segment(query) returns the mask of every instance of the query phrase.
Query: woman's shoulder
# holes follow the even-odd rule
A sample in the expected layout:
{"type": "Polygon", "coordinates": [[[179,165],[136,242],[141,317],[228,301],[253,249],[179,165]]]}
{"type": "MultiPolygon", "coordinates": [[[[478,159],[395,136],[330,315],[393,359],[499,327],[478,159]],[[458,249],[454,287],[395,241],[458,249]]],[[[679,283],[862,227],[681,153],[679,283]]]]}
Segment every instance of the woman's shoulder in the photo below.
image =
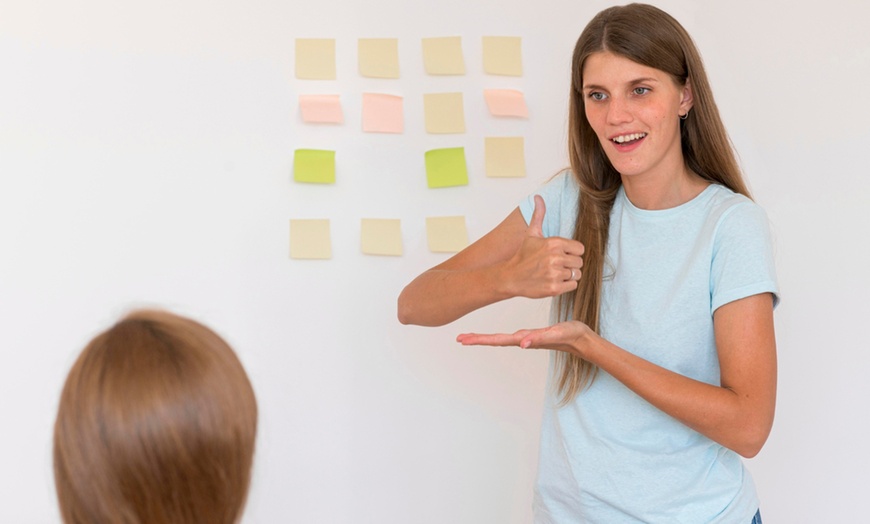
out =
{"type": "Polygon", "coordinates": [[[717,239],[734,237],[740,239],[753,236],[767,237],[769,226],[767,214],[763,208],[748,196],[735,192],[722,185],[714,184],[710,187],[711,195],[708,207],[708,219],[715,231],[714,235],[717,239]]]}
{"type": "Polygon", "coordinates": [[[728,219],[729,216],[734,215],[734,217],[767,217],[763,208],[748,196],[738,193],[720,184],[713,183],[707,190],[710,194],[708,206],[709,212],[721,220],[728,219]]]}
{"type": "Polygon", "coordinates": [[[546,207],[544,230],[546,236],[556,235],[561,236],[570,236],[577,213],[579,185],[576,179],[570,170],[563,170],[544,182],[540,188],[520,202],[519,208],[528,224],[534,210],[534,194],[540,195],[544,200],[546,207]]]}

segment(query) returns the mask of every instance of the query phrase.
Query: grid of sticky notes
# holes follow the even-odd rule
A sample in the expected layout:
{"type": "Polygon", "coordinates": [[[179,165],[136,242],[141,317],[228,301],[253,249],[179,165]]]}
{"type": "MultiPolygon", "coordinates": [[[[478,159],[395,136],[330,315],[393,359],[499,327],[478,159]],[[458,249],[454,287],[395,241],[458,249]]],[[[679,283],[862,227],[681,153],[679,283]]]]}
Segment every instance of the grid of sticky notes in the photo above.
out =
{"type": "MultiPolygon", "coordinates": [[[[495,119],[529,120],[529,113],[523,91],[516,89],[516,81],[507,86],[499,86],[499,77],[523,77],[522,38],[515,36],[483,36],[481,42],[481,66],[485,77],[492,85],[473,93],[459,91],[422,93],[421,114],[406,115],[401,85],[383,82],[401,79],[400,42],[398,38],[357,38],[356,45],[355,75],[373,80],[377,89],[353,94],[331,87],[347,73],[338,73],[336,51],[336,40],[328,38],[297,38],[295,42],[295,78],[299,80],[298,115],[301,126],[345,126],[357,120],[355,115],[345,115],[342,100],[353,100],[349,107],[360,108],[360,140],[370,133],[391,135],[390,140],[403,141],[407,126],[418,126],[428,135],[456,135],[455,145],[448,147],[420,147],[416,141],[409,153],[422,155],[421,187],[434,190],[467,186],[479,170],[488,178],[517,178],[526,176],[525,144],[523,136],[483,136],[483,141],[484,165],[469,167],[466,155],[467,136],[466,111],[485,106],[487,115],[495,119]],[[383,89],[385,85],[395,85],[395,89],[383,89]]],[[[359,159],[341,157],[341,151],[321,147],[297,147],[293,154],[293,181],[301,185],[342,183],[340,177],[352,176],[359,159]]],[[[404,65],[423,69],[428,76],[466,76],[467,66],[462,36],[423,37],[419,43],[419,63],[404,65]]],[[[290,221],[290,257],[296,259],[328,259],[332,257],[329,219],[294,219],[290,221]]],[[[403,256],[401,220],[394,218],[360,218],[360,252],[365,255],[403,256]]],[[[464,216],[426,217],[427,247],[433,253],[456,253],[470,244],[464,216]]]]}

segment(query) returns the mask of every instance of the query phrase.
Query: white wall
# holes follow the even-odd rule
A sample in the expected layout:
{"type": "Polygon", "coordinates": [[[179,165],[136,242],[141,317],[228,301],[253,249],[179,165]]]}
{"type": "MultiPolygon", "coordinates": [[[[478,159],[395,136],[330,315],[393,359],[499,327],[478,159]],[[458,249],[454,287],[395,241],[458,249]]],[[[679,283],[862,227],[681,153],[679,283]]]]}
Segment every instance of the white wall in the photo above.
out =
{"type": "MultiPolygon", "coordinates": [[[[374,0],[141,2],[13,0],[0,8],[0,412],[4,421],[0,457],[0,522],[57,523],[51,468],[51,430],[60,387],[72,361],[87,340],[132,306],[163,305],[214,325],[238,350],[255,384],[262,415],[255,478],[245,523],[528,523],[546,359],[545,353],[457,347],[452,338],[463,330],[510,330],[545,322],[547,303],[517,300],[480,311],[442,329],[403,327],[395,319],[395,296],[414,275],[445,258],[426,250],[424,216],[465,214],[474,239],[496,224],[526,194],[564,165],[568,65],[573,42],[589,18],[608,3],[565,1],[374,0]],[[359,95],[364,89],[405,95],[406,133],[397,137],[360,133],[359,95]],[[422,92],[464,91],[469,132],[447,138],[422,131],[422,92]],[[339,80],[303,83],[292,75],[296,37],[337,38],[339,80]],[[483,177],[483,135],[525,135],[528,177],[515,181],[483,177]],[[332,218],[333,260],[299,261],[288,258],[288,218],[332,218]],[[398,37],[402,79],[375,82],[356,75],[356,39],[362,37],[398,37]],[[425,189],[423,151],[448,146],[466,146],[471,182],[464,188],[425,189]],[[468,75],[436,79],[421,72],[420,37],[462,35],[468,75]],[[303,186],[291,182],[292,151],[298,147],[332,147],[339,152],[339,183],[333,187],[303,186]],[[523,36],[524,78],[485,77],[480,68],[480,37],[486,35],[523,36]],[[360,217],[401,218],[406,254],[400,258],[366,257],[358,251],[360,217]],[[296,113],[299,93],[341,93],[348,123],[338,128],[304,126],[296,113]],[[528,122],[488,118],[479,93],[487,87],[515,87],[524,90],[531,111],[528,122]]],[[[749,465],[761,492],[765,522],[854,522],[863,517],[870,459],[861,446],[868,431],[870,347],[862,331],[870,314],[867,163],[870,66],[870,7],[860,0],[817,2],[658,1],[691,31],[705,56],[719,104],[756,196],[772,217],[783,300],[776,317],[780,357],[778,416],[768,445],[749,465]]]]}

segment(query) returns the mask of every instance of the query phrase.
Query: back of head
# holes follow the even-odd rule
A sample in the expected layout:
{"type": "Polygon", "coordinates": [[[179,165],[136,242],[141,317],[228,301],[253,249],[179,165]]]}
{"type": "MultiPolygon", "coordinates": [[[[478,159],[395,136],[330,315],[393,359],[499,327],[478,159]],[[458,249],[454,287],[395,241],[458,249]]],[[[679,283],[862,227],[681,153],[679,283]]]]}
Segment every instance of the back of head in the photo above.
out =
{"type": "Polygon", "coordinates": [[[242,514],[250,481],[257,422],[257,404],[249,379],[234,352],[218,335],[200,323],[167,312],[141,311],[129,315],[90,342],[72,367],[61,396],[54,437],[54,471],[61,512],[65,524],[130,524],[235,523],[242,514]]]}

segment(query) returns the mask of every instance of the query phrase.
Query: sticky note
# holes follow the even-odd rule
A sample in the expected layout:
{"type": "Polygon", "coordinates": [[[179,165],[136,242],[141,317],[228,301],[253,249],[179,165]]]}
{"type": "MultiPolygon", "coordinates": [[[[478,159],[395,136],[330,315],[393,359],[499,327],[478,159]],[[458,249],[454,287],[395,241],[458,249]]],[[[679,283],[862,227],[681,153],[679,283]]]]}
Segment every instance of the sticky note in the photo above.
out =
{"type": "Polygon", "coordinates": [[[343,123],[343,114],[340,102],[339,95],[299,95],[299,105],[302,118],[304,122],[311,123],[343,123]]]}
{"type": "Polygon", "coordinates": [[[335,39],[299,39],[295,40],[296,59],[295,68],[296,78],[301,79],[324,80],[336,80],[335,39]]]}
{"type": "Polygon", "coordinates": [[[359,72],[364,77],[395,79],[399,77],[398,40],[394,38],[359,38],[358,43],[359,72]]]}
{"type": "Polygon", "coordinates": [[[468,184],[468,178],[464,148],[460,147],[456,148],[449,148],[430,150],[425,153],[425,160],[428,188],[439,188],[466,185],[468,184]]]}
{"type": "Polygon", "coordinates": [[[381,219],[363,218],[361,221],[361,249],[364,254],[373,255],[398,256],[402,256],[402,241],[400,220],[396,219],[381,219]]]}
{"type": "Polygon", "coordinates": [[[434,94],[424,94],[424,112],[426,132],[438,134],[449,133],[465,133],[463,101],[462,93],[436,93],[434,94]]]}
{"type": "Polygon", "coordinates": [[[487,177],[526,177],[524,151],[524,137],[485,137],[485,171],[487,177]]]}
{"type": "Polygon", "coordinates": [[[528,118],[528,111],[522,91],[507,89],[484,89],[484,96],[487,106],[491,114],[495,116],[506,116],[528,118]]]}
{"type": "Polygon", "coordinates": [[[506,37],[484,36],[482,42],[484,72],[488,74],[512,76],[522,76],[521,37],[506,37]]]}
{"type": "Polygon", "coordinates": [[[290,219],[290,257],[294,259],[328,259],[332,258],[330,232],[330,223],[328,219],[290,219]]]}
{"type": "Polygon", "coordinates": [[[362,106],[362,124],[364,132],[379,133],[403,133],[403,100],[401,96],[373,93],[363,93],[362,106]]]}
{"type": "Polygon", "coordinates": [[[446,217],[426,217],[427,242],[430,251],[435,252],[439,252],[456,253],[468,246],[469,242],[465,219],[465,216],[450,216],[446,217]]]}
{"type": "Polygon", "coordinates": [[[465,67],[462,52],[461,37],[437,37],[435,38],[422,38],[423,59],[425,71],[431,75],[465,75],[465,67]]]}
{"type": "Polygon", "coordinates": [[[330,184],[335,182],[335,152],[330,150],[296,149],[294,155],[294,178],[295,182],[330,184]]]}

